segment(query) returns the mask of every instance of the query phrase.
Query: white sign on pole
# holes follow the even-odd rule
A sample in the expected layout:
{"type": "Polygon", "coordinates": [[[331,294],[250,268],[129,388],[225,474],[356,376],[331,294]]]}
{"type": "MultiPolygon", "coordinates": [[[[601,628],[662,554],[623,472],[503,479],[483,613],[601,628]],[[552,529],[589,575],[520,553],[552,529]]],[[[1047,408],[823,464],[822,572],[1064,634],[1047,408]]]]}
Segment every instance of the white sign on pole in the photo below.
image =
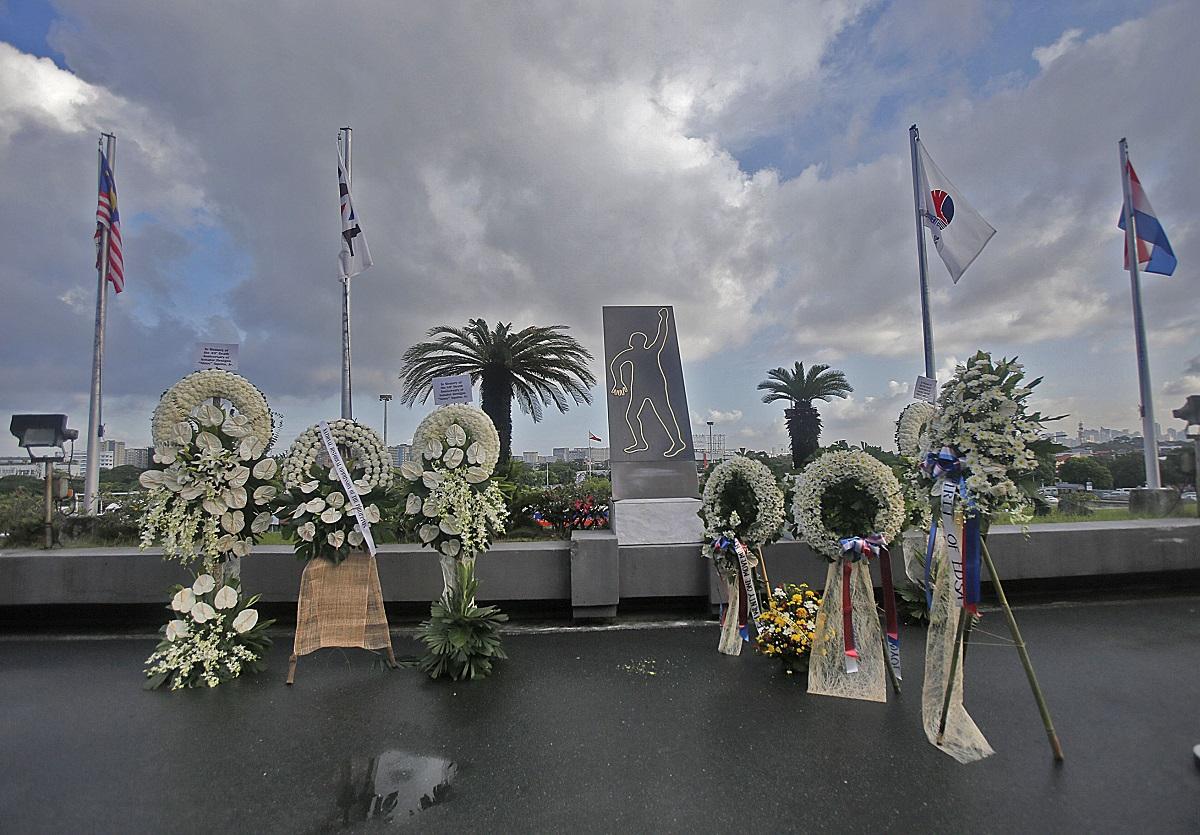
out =
{"type": "Polygon", "coordinates": [[[914,399],[921,400],[931,403],[936,402],[937,388],[937,384],[935,379],[924,376],[918,376],[914,388],[913,393],[914,399]]]}
{"type": "Polygon", "coordinates": [[[196,343],[194,358],[195,370],[216,369],[234,372],[238,371],[238,359],[239,343],[196,343]]]}
{"type": "Polygon", "coordinates": [[[470,373],[450,376],[436,377],[433,381],[433,390],[435,406],[440,406],[458,403],[471,403],[473,399],[473,390],[470,373]]]}

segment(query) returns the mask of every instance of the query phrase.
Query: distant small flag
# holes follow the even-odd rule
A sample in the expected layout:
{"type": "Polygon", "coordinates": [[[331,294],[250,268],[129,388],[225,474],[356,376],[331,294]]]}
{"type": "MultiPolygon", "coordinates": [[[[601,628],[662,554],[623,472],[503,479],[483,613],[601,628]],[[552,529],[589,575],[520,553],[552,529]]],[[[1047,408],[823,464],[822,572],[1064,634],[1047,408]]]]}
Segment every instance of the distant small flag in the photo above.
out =
{"type": "Polygon", "coordinates": [[[589,433],[589,441],[602,442],[601,438],[592,433],[589,433]]]}
{"type": "Polygon", "coordinates": [[[342,241],[339,262],[342,275],[347,278],[359,274],[373,265],[368,246],[361,229],[358,216],[353,204],[344,161],[339,149],[338,165],[342,228],[342,241]]]}
{"type": "Polygon", "coordinates": [[[995,233],[995,229],[971,206],[931,159],[922,143],[918,143],[920,153],[918,159],[920,214],[925,225],[931,230],[936,248],[955,284],[977,257],[995,233]]]}
{"type": "Polygon", "coordinates": [[[97,250],[97,269],[101,268],[103,261],[102,242],[104,238],[104,231],[108,232],[106,280],[112,283],[117,294],[122,293],[124,284],[123,269],[122,242],[115,180],[104,151],[100,151],[100,169],[98,203],[96,215],[97,228],[94,237],[97,250]]]}
{"type": "MultiPolygon", "coordinates": [[[[1128,173],[1130,181],[1139,268],[1143,271],[1170,276],[1174,272],[1177,262],[1164,230],[1160,224],[1135,172],[1131,163],[1127,163],[1128,173]]],[[[1123,208],[1117,227],[1126,230],[1125,212],[1123,208]]],[[[1125,269],[1130,270],[1127,246],[1125,252],[1125,269]]]]}

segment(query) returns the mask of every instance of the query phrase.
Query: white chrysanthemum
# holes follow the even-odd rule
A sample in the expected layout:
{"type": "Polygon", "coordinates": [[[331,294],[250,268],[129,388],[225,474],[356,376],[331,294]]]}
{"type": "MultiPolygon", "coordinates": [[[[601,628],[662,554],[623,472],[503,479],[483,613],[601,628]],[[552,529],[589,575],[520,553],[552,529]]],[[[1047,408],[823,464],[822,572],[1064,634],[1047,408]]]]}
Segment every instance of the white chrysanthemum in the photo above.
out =
{"type": "Polygon", "coordinates": [[[918,458],[930,451],[930,429],[938,411],[934,405],[924,401],[915,401],[904,407],[897,421],[896,432],[897,453],[908,458],[918,458]]]}
{"type": "Polygon", "coordinates": [[[735,456],[718,464],[709,475],[703,495],[701,512],[705,525],[705,538],[711,541],[724,536],[734,536],[743,519],[751,519],[750,523],[738,536],[747,546],[754,547],[774,541],[780,533],[784,520],[784,496],[769,468],[760,462],[743,456],[735,456]],[[720,508],[720,499],[727,486],[736,479],[748,485],[755,498],[754,506],[720,508]],[[721,516],[722,511],[729,514],[728,526],[721,516]]]}
{"type": "Polygon", "coordinates": [[[885,543],[891,542],[899,532],[904,521],[905,507],[899,483],[889,467],[862,450],[836,450],[825,453],[805,467],[796,491],[793,507],[794,520],[802,538],[814,551],[831,559],[838,559],[842,554],[839,535],[827,529],[822,518],[822,497],[831,485],[844,481],[854,481],[877,502],[878,510],[872,524],[873,530],[842,533],[861,536],[879,534],[885,543]]]}
{"type": "MultiPolygon", "coordinates": [[[[491,474],[499,458],[499,437],[491,418],[479,408],[465,404],[454,404],[437,408],[423,420],[414,433],[413,445],[417,449],[427,449],[430,441],[435,441],[439,444],[449,440],[447,434],[451,426],[457,426],[465,435],[461,442],[469,445],[467,455],[469,463],[478,464],[491,474]],[[478,444],[473,455],[469,448],[478,444]]],[[[458,441],[457,430],[454,439],[458,441]]],[[[461,444],[449,444],[456,447],[461,444]]]]}
{"type": "Polygon", "coordinates": [[[186,421],[194,412],[202,418],[209,418],[208,426],[220,426],[219,409],[211,404],[213,397],[227,400],[244,420],[236,424],[260,439],[264,447],[270,444],[273,434],[273,423],[269,405],[261,392],[244,378],[228,371],[209,369],[187,375],[168,390],[161,398],[152,418],[152,434],[155,446],[180,446],[190,441],[190,426],[188,438],[179,439],[174,432],[175,426],[186,421]]]}
{"type": "MultiPolygon", "coordinates": [[[[330,432],[352,474],[361,473],[360,478],[371,488],[387,488],[393,482],[391,461],[379,435],[372,429],[347,418],[328,422],[330,432]]],[[[306,493],[316,489],[305,490],[303,485],[309,482],[312,469],[319,457],[323,459],[323,465],[327,467],[329,463],[317,425],[305,430],[291,446],[284,460],[282,475],[285,487],[289,490],[299,488],[306,493]]]]}

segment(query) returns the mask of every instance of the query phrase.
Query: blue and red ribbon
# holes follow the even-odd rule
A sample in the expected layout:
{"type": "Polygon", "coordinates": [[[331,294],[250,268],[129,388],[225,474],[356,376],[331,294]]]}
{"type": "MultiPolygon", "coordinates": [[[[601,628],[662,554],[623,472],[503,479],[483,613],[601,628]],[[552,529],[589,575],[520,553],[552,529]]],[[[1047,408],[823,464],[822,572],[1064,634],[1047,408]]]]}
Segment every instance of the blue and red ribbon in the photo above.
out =
{"type": "Polygon", "coordinates": [[[892,666],[897,680],[901,680],[900,649],[897,608],[889,552],[881,535],[873,534],[867,537],[849,537],[840,540],[842,552],[842,604],[844,647],[847,673],[857,672],[858,653],[855,645],[850,584],[854,562],[880,557],[880,566],[883,589],[886,621],[886,639],[888,651],[888,663],[892,666]]]}
{"type": "MultiPolygon", "coordinates": [[[[944,447],[937,453],[927,453],[920,466],[922,471],[929,477],[935,480],[941,479],[957,485],[957,492],[964,506],[961,546],[963,565],[963,607],[974,615],[978,615],[978,606],[981,600],[982,544],[982,517],[967,488],[961,460],[952,448],[944,447]]],[[[927,607],[932,611],[932,562],[938,527],[937,514],[934,514],[927,546],[925,565],[925,578],[927,607]]]]}

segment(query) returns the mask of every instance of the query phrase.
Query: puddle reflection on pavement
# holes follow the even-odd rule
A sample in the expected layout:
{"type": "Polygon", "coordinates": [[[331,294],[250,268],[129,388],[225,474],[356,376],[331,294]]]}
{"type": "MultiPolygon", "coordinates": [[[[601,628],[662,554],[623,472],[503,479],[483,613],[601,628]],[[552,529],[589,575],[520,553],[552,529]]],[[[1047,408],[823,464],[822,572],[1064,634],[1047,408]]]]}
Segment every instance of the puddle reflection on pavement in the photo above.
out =
{"type": "Polygon", "coordinates": [[[457,764],[444,758],[418,755],[398,750],[387,750],[373,757],[357,757],[342,763],[338,784],[337,806],[342,827],[369,820],[387,823],[406,820],[420,812],[447,799],[450,785],[457,773],[457,764]]]}

